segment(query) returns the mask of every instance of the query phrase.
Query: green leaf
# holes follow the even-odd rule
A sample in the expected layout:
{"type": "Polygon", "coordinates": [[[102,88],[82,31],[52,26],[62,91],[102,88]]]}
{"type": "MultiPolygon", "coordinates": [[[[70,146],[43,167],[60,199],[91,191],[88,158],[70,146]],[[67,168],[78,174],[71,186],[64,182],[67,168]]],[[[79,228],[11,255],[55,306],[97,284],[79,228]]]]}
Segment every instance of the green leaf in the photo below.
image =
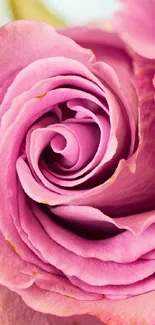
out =
{"type": "Polygon", "coordinates": [[[39,20],[44,21],[50,24],[55,28],[62,27],[66,24],[58,17],[53,13],[48,11],[46,8],[40,1],[36,0],[8,0],[12,13],[13,17],[15,20],[22,19],[35,20],[39,20]]]}

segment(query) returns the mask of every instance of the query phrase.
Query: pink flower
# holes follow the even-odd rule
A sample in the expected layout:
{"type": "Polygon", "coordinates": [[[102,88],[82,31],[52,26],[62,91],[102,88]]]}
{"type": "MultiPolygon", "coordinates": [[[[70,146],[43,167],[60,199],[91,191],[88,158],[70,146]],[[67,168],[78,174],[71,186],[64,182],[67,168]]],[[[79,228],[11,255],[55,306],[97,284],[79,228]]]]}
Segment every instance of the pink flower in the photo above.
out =
{"type": "MultiPolygon", "coordinates": [[[[155,235],[155,188],[154,165],[155,156],[154,141],[155,134],[154,93],[153,79],[154,75],[154,61],[141,56],[145,47],[142,40],[140,52],[135,46],[131,49],[130,35],[124,26],[124,34],[129,35],[125,44],[115,33],[105,31],[97,27],[73,28],[55,32],[49,25],[40,22],[18,21],[0,28],[0,89],[1,115],[0,138],[0,193],[1,197],[0,210],[0,283],[15,293],[10,293],[3,286],[1,292],[3,304],[7,303],[9,316],[11,310],[9,301],[13,299],[14,310],[26,310],[26,324],[34,317],[33,324],[44,325],[53,323],[67,325],[76,320],[82,325],[87,322],[98,325],[101,321],[88,315],[60,319],[53,315],[64,317],[74,315],[90,314],[96,316],[107,325],[155,324],[154,300],[155,278],[155,235]],[[24,305],[16,293],[17,292],[32,310],[24,305]],[[32,309],[44,313],[39,314],[32,309]]],[[[14,318],[12,324],[21,325],[20,318],[14,318]]],[[[123,12],[122,20],[126,19],[123,12]]]]}

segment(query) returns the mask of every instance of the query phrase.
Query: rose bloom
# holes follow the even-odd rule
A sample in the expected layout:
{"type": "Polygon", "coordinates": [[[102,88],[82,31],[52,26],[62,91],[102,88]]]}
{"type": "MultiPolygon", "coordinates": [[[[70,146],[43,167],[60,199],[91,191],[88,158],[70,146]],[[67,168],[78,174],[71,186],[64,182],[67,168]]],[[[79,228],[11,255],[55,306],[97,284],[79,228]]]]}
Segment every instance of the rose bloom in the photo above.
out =
{"type": "Polygon", "coordinates": [[[1,285],[0,298],[1,311],[0,315],[1,325],[48,325],[52,324],[61,325],[85,324],[94,325],[104,324],[111,325],[155,325],[155,319],[155,166],[155,104],[154,100],[155,48],[155,1],[126,1],[122,10],[113,21],[118,34],[95,26],[64,29],[57,32],[50,26],[42,22],[32,21],[17,21],[0,28],[0,120],[0,281],[1,285]]]}

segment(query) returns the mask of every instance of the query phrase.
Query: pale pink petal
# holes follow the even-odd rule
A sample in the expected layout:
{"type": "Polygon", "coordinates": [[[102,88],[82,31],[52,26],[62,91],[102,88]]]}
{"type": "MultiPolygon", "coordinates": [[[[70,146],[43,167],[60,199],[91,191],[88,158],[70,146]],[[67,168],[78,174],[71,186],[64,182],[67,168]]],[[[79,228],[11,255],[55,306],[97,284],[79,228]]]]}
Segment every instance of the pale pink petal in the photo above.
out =
{"type": "Polygon", "coordinates": [[[38,312],[27,306],[21,298],[17,293],[11,291],[4,286],[0,286],[0,306],[1,310],[0,317],[0,323],[3,325],[59,325],[72,325],[74,324],[83,325],[87,324],[92,325],[100,325],[102,324],[96,317],[88,315],[76,315],[68,317],[58,317],[54,315],[49,315],[42,313],[38,312]]]}
{"type": "Polygon", "coordinates": [[[45,313],[54,313],[60,316],[69,315],[75,315],[80,312],[80,314],[84,314],[88,313],[97,316],[101,321],[107,325],[112,325],[116,324],[123,325],[131,325],[132,323],[135,325],[153,325],[155,322],[155,291],[150,292],[146,294],[140,295],[136,297],[114,301],[104,298],[100,301],[94,302],[79,301],[68,297],[63,297],[55,293],[48,292],[43,290],[41,291],[36,287],[34,286],[29,289],[22,291],[17,291],[22,295],[25,302],[30,306],[36,310],[39,310],[45,313]]]}
{"type": "Polygon", "coordinates": [[[68,38],[63,37],[59,36],[51,26],[43,22],[33,21],[22,21],[18,21],[12,22],[1,27],[0,32],[0,43],[3,44],[0,51],[0,55],[1,59],[0,64],[0,84],[6,80],[11,74],[37,60],[43,58],[47,58],[52,57],[61,56],[69,58],[76,59],[81,62],[87,64],[88,61],[92,59],[92,53],[86,49],[86,50],[76,44],[68,38]],[[10,51],[11,45],[14,50],[10,51]]]}
{"type": "MultiPolygon", "coordinates": [[[[89,79],[102,88],[101,82],[90,72],[86,66],[75,60],[69,58],[61,57],[49,57],[49,58],[38,60],[30,64],[19,72],[16,77],[14,81],[10,86],[7,93],[5,94],[4,99],[2,103],[0,113],[5,122],[5,116],[9,117],[9,123],[12,123],[18,112],[21,104],[31,98],[42,99],[44,94],[46,97],[46,93],[57,86],[61,85],[61,79],[59,79],[54,82],[46,79],[44,83],[40,82],[45,79],[53,77],[62,76],[62,80],[65,74],[69,76],[73,75],[77,76],[81,75],[85,78],[89,79]],[[17,107],[16,108],[17,102],[20,100],[17,107]],[[13,101],[15,98],[15,104],[13,101]],[[9,111],[7,115],[7,113],[9,107],[9,111]],[[22,96],[18,95],[22,94],[22,96]]],[[[102,92],[98,88],[98,94],[102,92]]],[[[81,83],[82,86],[82,80],[81,83]]]]}
{"type": "Polygon", "coordinates": [[[128,46],[129,46],[136,52],[142,56],[151,59],[155,59],[155,32],[154,34],[155,26],[155,4],[154,0],[137,0],[139,1],[131,0],[124,0],[123,8],[115,16],[114,24],[114,28],[119,34],[128,46]]]}
{"type": "MultiPolygon", "coordinates": [[[[104,28],[100,28],[92,26],[85,27],[78,27],[66,28],[62,30],[58,30],[58,32],[71,38],[79,44],[85,48],[90,48],[96,57],[97,65],[98,62],[107,63],[115,72],[121,86],[126,93],[126,96],[131,98],[130,100],[136,100],[135,92],[133,88],[131,79],[133,74],[132,63],[130,56],[127,54],[124,43],[121,40],[116,33],[111,32],[107,32],[104,28]],[[127,92],[126,86],[129,88],[127,92]]],[[[107,79],[108,76],[102,75],[103,79],[107,79]]],[[[133,110],[133,114],[135,113],[133,110]]]]}

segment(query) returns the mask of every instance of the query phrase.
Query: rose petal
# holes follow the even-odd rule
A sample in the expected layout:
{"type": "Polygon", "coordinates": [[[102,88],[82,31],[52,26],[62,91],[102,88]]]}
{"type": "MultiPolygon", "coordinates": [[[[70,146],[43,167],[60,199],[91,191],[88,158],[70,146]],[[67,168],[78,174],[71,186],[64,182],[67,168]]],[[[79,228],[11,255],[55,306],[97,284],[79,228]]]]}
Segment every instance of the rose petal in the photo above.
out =
{"type": "MultiPolygon", "coordinates": [[[[138,99],[134,88],[131,82],[131,77],[127,76],[126,73],[126,69],[122,72],[121,77],[119,74],[115,73],[115,70],[110,66],[112,65],[107,64],[104,62],[98,62],[94,64],[93,65],[94,72],[98,77],[102,78],[102,76],[104,76],[104,80],[109,86],[111,90],[115,92],[124,105],[124,106],[121,110],[121,115],[127,115],[129,126],[130,124],[131,139],[129,155],[133,153],[137,139],[136,136],[136,131],[137,133],[136,127],[138,116],[138,111],[134,108],[139,106],[138,105],[138,99]]],[[[120,143],[120,138],[119,141],[120,143]]]]}
{"type": "MultiPolygon", "coordinates": [[[[44,85],[40,84],[39,82],[45,79],[58,76],[70,75],[81,76],[90,80],[96,84],[102,89],[102,85],[100,81],[89,71],[87,67],[83,65],[79,62],[75,60],[62,57],[52,57],[50,58],[42,59],[32,63],[26,67],[21,70],[17,75],[14,81],[9,88],[7,93],[6,93],[2,104],[0,113],[5,121],[5,116],[10,117],[11,114],[11,120],[9,117],[9,123],[12,123],[18,112],[20,107],[21,102],[26,101],[31,98],[42,99],[50,89],[57,88],[61,80],[57,80],[53,82],[48,82],[48,80],[45,81],[44,85]],[[20,102],[16,108],[16,105],[20,98],[20,102]],[[10,107],[13,101],[14,106],[10,107]],[[15,98],[16,103],[14,103],[13,100],[15,98]],[[23,96],[18,97],[21,93],[23,96]],[[6,113],[8,109],[8,114],[6,113]],[[34,86],[32,89],[30,88],[34,86]],[[29,92],[26,91],[30,90],[29,92]]],[[[97,89],[98,94],[102,94],[100,90],[101,89],[97,89]]],[[[81,87],[83,83],[81,79],[81,87]]],[[[94,87],[95,92],[96,90],[95,84],[94,87]]],[[[85,88],[87,89],[87,84],[85,88]]]]}
{"type": "MultiPolygon", "coordinates": [[[[66,229],[63,231],[61,228],[53,233],[53,238],[57,238],[57,241],[63,246],[79,255],[86,257],[93,257],[105,261],[114,261],[124,263],[128,263],[136,260],[146,253],[153,249],[155,245],[154,238],[154,232],[155,228],[154,224],[155,218],[155,212],[146,213],[146,219],[150,221],[150,228],[149,224],[139,233],[135,236],[135,232],[131,233],[136,223],[139,230],[140,226],[138,223],[145,224],[142,214],[121,218],[110,218],[102,213],[98,210],[91,207],[66,206],[58,207],[50,208],[51,211],[62,220],[66,221],[66,225],[75,223],[75,228],[79,225],[81,228],[87,225],[89,232],[89,227],[94,229],[97,228],[97,231],[101,231],[107,233],[109,227],[111,232],[116,226],[120,229],[125,229],[130,230],[120,234],[112,238],[110,238],[92,241],[79,237],[66,229]],[[72,247],[69,246],[69,241],[73,241],[72,247]],[[62,232],[62,236],[58,235],[62,232]]],[[[41,216],[43,217],[38,219],[43,223],[44,227],[48,229],[47,231],[52,233],[54,228],[59,226],[54,225],[50,226],[49,224],[51,220],[48,221],[48,218],[41,216]],[[46,224],[47,221],[48,227],[46,224]]]]}
{"type": "MultiPolygon", "coordinates": [[[[67,295],[74,298],[84,300],[93,300],[100,299],[103,295],[89,293],[85,292],[77,287],[73,286],[69,280],[61,274],[57,274],[49,273],[43,271],[37,266],[32,263],[31,264],[23,261],[22,256],[19,255],[18,251],[11,242],[5,240],[2,234],[0,234],[1,251],[0,258],[0,283],[6,286],[12,290],[24,289],[30,287],[34,283],[41,289],[46,289],[46,290],[59,293],[63,295],[67,295]]],[[[49,252],[49,246],[48,250],[49,252]]]]}
{"type": "MultiPolygon", "coordinates": [[[[40,251],[45,260],[57,268],[63,271],[63,273],[69,276],[77,276],[82,280],[92,285],[122,284],[129,284],[145,278],[154,273],[155,261],[143,261],[139,260],[132,263],[122,265],[118,263],[110,262],[103,262],[97,259],[97,255],[102,256],[102,244],[103,246],[107,243],[105,241],[96,243],[95,249],[90,243],[75,236],[71,236],[68,232],[68,240],[67,238],[63,240],[55,233],[54,229],[58,230],[56,226],[50,227],[50,221],[40,209],[35,209],[35,214],[40,223],[34,217],[30,209],[28,215],[31,221],[31,226],[25,214],[27,204],[26,203],[22,191],[18,192],[19,202],[19,212],[22,216],[23,222],[23,226],[27,234],[29,239],[34,246],[36,248],[40,251]],[[88,246],[89,258],[84,258],[74,253],[74,249],[70,250],[64,248],[68,246],[67,240],[70,242],[69,237],[77,241],[74,245],[77,254],[80,247],[77,243],[86,243],[85,248],[88,246]],[[96,248],[101,249],[98,253],[95,254],[96,248]],[[114,277],[114,273],[118,275],[114,277]],[[43,224],[43,227],[39,226],[43,224]],[[82,270],[86,270],[83,273],[82,270]],[[93,258],[89,257],[93,256],[93,258]]],[[[117,250],[117,238],[115,242],[116,252],[117,250]]],[[[129,242],[129,253],[131,246],[129,242]]],[[[106,247],[105,249],[105,255],[107,254],[106,247]]],[[[81,250],[85,250],[81,246],[81,250]]],[[[111,250],[108,250],[109,255],[111,250]]],[[[119,238],[118,240],[118,247],[119,245],[119,238]]],[[[67,233],[64,232],[66,237],[67,233]]],[[[132,238],[132,236],[128,236],[132,238]]]]}
{"type": "Polygon", "coordinates": [[[104,296],[110,299],[122,299],[129,298],[132,296],[140,295],[151,291],[155,290],[155,276],[153,275],[148,278],[137,282],[133,284],[127,285],[121,286],[123,285],[115,286],[117,285],[97,286],[91,286],[75,277],[69,277],[69,279],[73,285],[74,285],[82,289],[87,292],[91,292],[100,294],[104,294],[104,296]]]}
{"type": "Polygon", "coordinates": [[[33,21],[15,21],[1,27],[0,32],[0,41],[3,46],[0,51],[1,62],[0,63],[0,84],[6,80],[10,74],[22,68],[39,59],[60,56],[75,59],[85,64],[92,59],[92,53],[86,49],[86,50],[76,44],[68,38],[63,37],[56,33],[54,29],[50,25],[43,22],[33,21]],[[11,44],[15,50],[9,51],[11,44]]]}
{"type": "MultiPolygon", "coordinates": [[[[120,83],[125,91],[124,82],[127,84],[129,88],[132,87],[131,79],[133,74],[132,63],[130,56],[128,55],[124,44],[116,33],[106,31],[102,28],[98,28],[91,26],[85,27],[79,27],[65,28],[62,30],[58,30],[58,32],[69,37],[85,48],[90,48],[95,55],[97,62],[103,62],[108,64],[116,73],[120,83]]],[[[126,93],[128,97],[128,92],[126,92],[126,93]]],[[[134,92],[133,94],[134,98],[135,96],[134,92]]]]}
{"type": "Polygon", "coordinates": [[[60,316],[69,315],[73,315],[78,313],[83,314],[88,313],[97,316],[101,321],[107,325],[112,325],[116,324],[123,325],[131,325],[132,323],[135,325],[153,325],[155,322],[155,291],[142,295],[135,297],[122,300],[113,301],[105,298],[103,300],[96,302],[87,302],[82,301],[81,303],[77,300],[69,298],[63,297],[60,295],[42,290],[41,292],[37,287],[34,286],[30,288],[23,291],[18,291],[22,296],[25,302],[30,306],[36,310],[39,310],[45,313],[51,313],[56,314],[60,316]]]}
{"type": "Polygon", "coordinates": [[[94,73],[101,78],[103,82],[106,81],[113,90],[115,90],[125,105],[125,107],[127,110],[129,118],[129,123],[131,123],[131,130],[133,134],[132,141],[136,140],[135,139],[135,125],[134,125],[137,121],[137,110],[134,109],[137,105],[137,96],[132,84],[132,75],[133,75],[131,58],[130,58],[125,50],[123,45],[118,37],[115,33],[105,31],[101,28],[90,27],[80,27],[66,28],[58,32],[71,38],[86,48],[89,47],[91,48],[96,57],[97,61],[93,66],[95,70],[94,73]]]}
{"type": "MultiPolygon", "coordinates": [[[[65,167],[72,167],[73,171],[81,168],[87,164],[93,157],[95,153],[96,149],[98,145],[99,136],[99,132],[95,125],[91,123],[75,123],[72,119],[72,122],[57,124],[50,126],[46,128],[39,128],[33,131],[31,135],[30,148],[30,154],[32,165],[34,169],[39,177],[39,172],[38,163],[39,157],[42,151],[49,142],[53,151],[58,153],[62,155],[61,164],[65,167]],[[58,134],[62,136],[65,141],[65,146],[61,150],[57,148],[58,144],[58,134]],[[88,141],[91,141],[91,146],[88,147],[88,141]],[[37,149],[34,151],[35,147],[37,149]]],[[[63,186],[63,182],[55,177],[51,178],[55,183],[63,186]]],[[[59,167],[62,171],[65,169],[60,166],[59,167]]],[[[105,138],[105,144],[107,142],[105,138]]],[[[68,185],[71,186],[70,182],[68,185]]],[[[59,143],[60,145],[60,138],[59,143]]]]}
{"type": "Polygon", "coordinates": [[[141,0],[137,1],[131,0],[124,0],[124,5],[120,12],[115,15],[114,27],[125,42],[128,45],[136,52],[141,55],[150,59],[155,59],[155,32],[154,34],[155,26],[155,22],[154,18],[155,14],[155,4],[154,0],[141,0]]]}
{"type": "Polygon", "coordinates": [[[76,324],[83,325],[87,324],[92,325],[100,325],[102,324],[96,317],[88,315],[76,315],[68,317],[58,317],[54,315],[49,315],[42,313],[36,311],[26,305],[19,295],[3,286],[0,286],[0,302],[1,310],[0,319],[0,323],[4,325],[60,325],[71,325],[76,324]]]}

